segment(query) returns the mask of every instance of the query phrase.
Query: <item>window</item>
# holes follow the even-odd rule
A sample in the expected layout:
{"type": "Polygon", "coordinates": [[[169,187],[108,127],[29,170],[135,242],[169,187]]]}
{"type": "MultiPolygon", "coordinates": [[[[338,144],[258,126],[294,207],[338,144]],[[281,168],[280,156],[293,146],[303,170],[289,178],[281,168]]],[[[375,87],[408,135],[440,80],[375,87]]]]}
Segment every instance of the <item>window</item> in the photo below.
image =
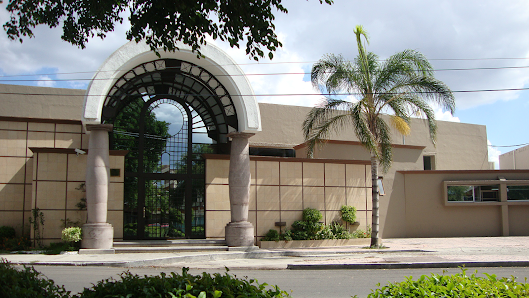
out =
{"type": "Polygon", "coordinates": [[[435,170],[435,156],[429,156],[425,155],[424,157],[423,155],[423,160],[424,170],[435,170]]]}
{"type": "Polygon", "coordinates": [[[529,200],[529,185],[507,185],[507,200],[529,200]]]}
{"type": "Polygon", "coordinates": [[[495,201],[499,201],[499,185],[447,185],[448,202],[472,202],[495,201]]]}

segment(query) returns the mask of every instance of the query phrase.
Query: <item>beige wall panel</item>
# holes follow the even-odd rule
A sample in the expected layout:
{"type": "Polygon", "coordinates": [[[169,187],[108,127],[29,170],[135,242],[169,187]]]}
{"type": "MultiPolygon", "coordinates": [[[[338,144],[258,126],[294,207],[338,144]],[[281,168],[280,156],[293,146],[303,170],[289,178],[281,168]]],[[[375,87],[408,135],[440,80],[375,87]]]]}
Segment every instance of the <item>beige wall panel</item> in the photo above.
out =
{"type": "MultiPolygon", "coordinates": [[[[23,215],[22,211],[6,211],[0,210],[0,226],[9,226],[15,228],[16,235],[17,237],[23,235],[23,226],[22,228],[23,220],[23,215]]],[[[27,219],[25,222],[28,223],[27,219]]]]}
{"type": "Polygon", "coordinates": [[[327,225],[331,224],[333,222],[340,222],[341,224],[341,212],[339,211],[326,211],[324,212],[324,216],[325,224],[327,225]]]}
{"type": "Polygon", "coordinates": [[[509,209],[508,215],[509,217],[509,236],[529,236],[529,206],[516,205],[512,205],[508,207],[509,209]]]}
{"type": "Polygon", "coordinates": [[[56,124],[56,131],[59,132],[82,133],[82,125],[70,124],[56,124]]]}
{"type": "Polygon", "coordinates": [[[25,173],[25,165],[26,159],[17,157],[4,157],[0,159],[0,183],[24,183],[25,173]]]}
{"type": "Polygon", "coordinates": [[[79,134],[67,133],[57,133],[55,136],[55,148],[80,148],[81,146],[81,135],[79,134]]]}
{"type": "Polygon", "coordinates": [[[228,184],[229,170],[229,160],[208,159],[206,162],[206,184],[212,183],[219,184],[228,184]]]}
{"type": "Polygon", "coordinates": [[[0,130],[0,142],[2,145],[0,148],[0,156],[26,156],[26,131],[6,131],[0,130]]]}
{"type": "Polygon", "coordinates": [[[281,221],[280,220],[280,212],[276,211],[257,211],[257,232],[256,236],[264,236],[270,229],[275,228],[275,222],[281,221]]]}
{"type": "Polygon", "coordinates": [[[211,184],[206,186],[206,210],[230,210],[229,191],[229,185],[217,185],[211,184]]]}
{"type": "Polygon", "coordinates": [[[346,205],[352,206],[356,208],[358,210],[367,210],[367,199],[366,188],[347,188],[346,191],[346,205]]]}
{"type": "Polygon", "coordinates": [[[42,238],[48,238],[53,240],[51,242],[60,241],[61,237],[61,233],[63,228],[63,222],[65,219],[65,211],[63,210],[55,211],[57,210],[41,210],[44,215],[44,224],[41,229],[41,234],[42,238]]]}
{"type": "Polygon", "coordinates": [[[279,162],[265,161],[256,161],[255,183],[259,185],[279,185],[279,162]]]}
{"type": "Polygon", "coordinates": [[[33,131],[41,131],[54,132],[55,130],[55,124],[53,123],[43,123],[29,122],[28,125],[28,130],[33,131]]]}
{"type": "Polygon", "coordinates": [[[85,132],[82,136],[82,149],[86,149],[90,146],[88,146],[89,141],[89,137],[85,132]]]}
{"type": "Polygon", "coordinates": [[[7,121],[0,121],[0,129],[15,130],[26,130],[27,128],[27,122],[23,122],[7,121]]]}
{"type": "Polygon", "coordinates": [[[32,208],[32,196],[33,188],[32,184],[27,185],[26,183],[25,188],[25,203],[24,210],[31,210],[32,208]]]}
{"type": "Polygon", "coordinates": [[[225,234],[225,226],[229,223],[231,219],[231,215],[230,211],[207,211],[206,216],[206,238],[224,238],[225,234]]]}
{"type": "Polygon", "coordinates": [[[26,179],[25,183],[31,183],[33,179],[33,158],[27,158],[26,160],[25,179],[26,179]]]}
{"type": "Polygon", "coordinates": [[[304,162],[303,165],[303,185],[306,186],[324,186],[325,184],[324,176],[325,164],[323,163],[316,163],[304,162]]]}
{"type": "Polygon", "coordinates": [[[124,167],[124,163],[125,157],[123,156],[110,156],[109,159],[109,163],[110,169],[119,169],[120,171],[120,176],[114,177],[110,177],[110,182],[124,182],[124,171],[125,173],[124,167]]]}
{"type": "Polygon", "coordinates": [[[346,204],[346,200],[345,199],[346,193],[345,188],[341,187],[326,187],[325,190],[325,210],[340,210],[341,206],[342,206],[346,204]]]}
{"type": "Polygon", "coordinates": [[[366,177],[365,165],[351,164],[347,164],[345,165],[346,169],[346,186],[353,187],[365,187],[366,185],[366,179],[371,177],[366,177]]]}
{"type": "Polygon", "coordinates": [[[29,147],[40,147],[53,148],[54,146],[54,133],[52,132],[30,132],[32,131],[28,132],[28,146],[27,153],[29,157],[33,154],[29,147]]]}
{"type": "Polygon", "coordinates": [[[113,226],[114,230],[114,238],[123,238],[123,212],[121,211],[108,211],[108,216],[107,214],[108,219],[108,223],[109,223],[113,226]]]}
{"type": "MultiPolygon", "coordinates": [[[[286,227],[281,227],[282,233],[286,230],[290,230],[294,221],[301,220],[302,220],[302,212],[301,210],[299,211],[281,211],[281,221],[286,223],[286,227]]],[[[277,226],[276,229],[278,229],[277,226]]]]}
{"type": "Polygon", "coordinates": [[[302,163],[300,162],[283,162],[280,166],[280,184],[283,185],[302,185],[302,163]]]}
{"type": "Polygon", "coordinates": [[[84,182],[86,178],[86,169],[87,155],[85,154],[81,155],[69,154],[67,155],[68,159],[68,180],[71,181],[77,181],[84,182]]]}
{"type": "MultiPolygon", "coordinates": [[[[78,204],[81,200],[81,198],[86,198],[86,192],[84,192],[81,188],[81,183],[79,182],[67,182],[67,203],[66,208],[70,210],[76,210],[79,208],[75,205],[78,204]]],[[[40,186],[40,184],[42,182],[38,182],[40,186]]]]}
{"type": "Polygon", "coordinates": [[[406,237],[453,237],[476,236],[501,236],[501,211],[499,206],[486,206],[477,204],[474,206],[444,206],[443,189],[443,175],[419,175],[406,175],[406,183],[405,181],[406,193],[405,217],[406,223],[406,237]]]}
{"type": "Polygon", "coordinates": [[[111,210],[123,210],[124,206],[124,183],[109,183],[109,190],[108,205],[108,209],[111,210]]]}
{"type": "Polygon", "coordinates": [[[36,203],[36,207],[43,209],[65,209],[66,205],[66,200],[65,202],[66,194],[66,182],[44,181],[38,181],[37,184],[36,203]]]}
{"type": "Polygon", "coordinates": [[[302,210],[303,208],[302,192],[303,190],[301,186],[280,186],[280,194],[281,210],[302,210]]]}
{"type": "Polygon", "coordinates": [[[304,187],[303,192],[303,209],[307,208],[311,208],[320,210],[324,210],[325,208],[325,188],[321,187],[304,187]]]}
{"type": "Polygon", "coordinates": [[[257,235],[257,217],[256,212],[249,212],[248,217],[248,221],[253,224],[254,230],[254,236],[257,235]]]}
{"type": "Polygon", "coordinates": [[[367,229],[371,227],[372,217],[371,219],[372,215],[371,211],[364,211],[360,212],[357,212],[357,217],[356,221],[359,222],[359,226],[356,228],[358,229],[366,231],[367,229]]]}
{"type": "Polygon", "coordinates": [[[326,163],[325,166],[325,186],[345,186],[345,165],[343,164],[338,164],[326,163]]]}
{"type": "Polygon", "coordinates": [[[255,211],[257,207],[257,186],[253,185],[250,186],[249,203],[249,210],[253,210],[255,211]]]}
{"type": "Polygon", "coordinates": [[[0,210],[23,210],[24,206],[24,190],[25,186],[18,184],[0,184],[0,210]]]}
{"type": "Polygon", "coordinates": [[[271,186],[257,185],[257,210],[280,210],[279,199],[279,186],[271,186]]]}
{"type": "Polygon", "coordinates": [[[86,211],[81,211],[67,210],[66,212],[66,216],[71,222],[78,223],[80,227],[81,226],[85,223],[86,223],[87,218],[87,214],[86,211]]]}
{"type": "Polygon", "coordinates": [[[39,180],[66,180],[67,154],[47,153],[39,153],[38,159],[37,178],[39,180]]]}

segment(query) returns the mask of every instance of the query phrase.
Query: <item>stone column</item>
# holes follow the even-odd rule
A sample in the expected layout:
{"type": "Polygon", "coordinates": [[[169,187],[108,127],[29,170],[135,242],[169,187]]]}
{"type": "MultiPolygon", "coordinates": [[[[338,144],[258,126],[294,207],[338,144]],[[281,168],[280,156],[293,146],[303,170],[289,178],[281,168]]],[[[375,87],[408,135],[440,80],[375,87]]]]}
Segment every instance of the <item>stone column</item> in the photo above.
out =
{"type": "Polygon", "coordinates": [[[81,247],[84,249],[91,249],[108,250],[112,248],[113,244],[113,228],[111,224],[107,223],[107,209],[109,178],[109,143],[108,132],[113,130],[113,125],[109,124],[86,124],[86,130],[90,131],[89,140],[89,145],[87,159],[86,186],[87,210],[87,223],[82,226],[83,236],[81,247]]]}
{"type": "Polygon", "coordinates": [[[232,139],[231,146],[229,176],[229,193],[230,201],[231,221],[225,228],[225,237],[228,246],[254,246],[254,227],[248,220],[250,181],[251,177],[250,175],[249,150],[248,139],[255,134],[247,133],[231,133],[227,136],[232,139]]]}

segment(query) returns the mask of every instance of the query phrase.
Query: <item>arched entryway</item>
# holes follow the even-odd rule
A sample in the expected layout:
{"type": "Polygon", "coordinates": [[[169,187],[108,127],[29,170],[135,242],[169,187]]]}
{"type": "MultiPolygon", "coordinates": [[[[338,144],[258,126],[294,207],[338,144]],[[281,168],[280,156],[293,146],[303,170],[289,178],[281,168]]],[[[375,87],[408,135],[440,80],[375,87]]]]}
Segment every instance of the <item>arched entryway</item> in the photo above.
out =
{"type": "MultiPolygon", "coordinates": [[[[205,183],[203,153],[233,154],[231,137],[237,139],[237,156],[247,155],[247,137],[260,130],[260,120],[259,109],[251,88],[245,76],[232,59],[217,48],[209,45],[204,48],[200,59],[184,45],[176,52],[160,52],[158,56],[145,45],[130,42],[121,48],[108,58],[94,77],[87,91],[83,114],[83,122],[98,130],[98,125],[111,128],[109,139],[110,149],[129,150],[125,164],[124,235],[127,239],[205,238],[205,183]]],[[[237,192],[234,192],[237,214],[231,221],[239,224],[229,226],[230,235],[237,235],[244,229],[245,237],[233,237],[235,245],[249,245],[248,238],[247,209],[237,207],[247,205],[249,184],[249,167],[247,159],[238,158],[233,162],[233,166],[241,166],[248,172],[247,179],[237,179],[237,192]]],[[[103,205],[99,203],[106,182],[95,181],[91,187],[94,191],[87,190],[87,201],[99,202],[94,212],[102,212],[103,205]]],[[[90,137],[90,144],[97,142],[103,144],[102,133],[98,133],[98,139],[90,137]]],[[[94,166],[87,164],[88,171],[98,166],[99,156],[94,156],[94,166]]]]}
{"type": "Polygon", "coordinates": [[[191,63],[175,59],[159,59],[138,65],[120,77],[111,89],[103,106],[102,122],[113,125],[113,130],[110,136],[110,149],[129,151],[125,159],[124,232],[124,239],[205,238],[205,178],[203,153],[229,153],[227,133],[237,132],[238,123],[234,105],[225,87],[209,72],[201,67],[191,63]]]}

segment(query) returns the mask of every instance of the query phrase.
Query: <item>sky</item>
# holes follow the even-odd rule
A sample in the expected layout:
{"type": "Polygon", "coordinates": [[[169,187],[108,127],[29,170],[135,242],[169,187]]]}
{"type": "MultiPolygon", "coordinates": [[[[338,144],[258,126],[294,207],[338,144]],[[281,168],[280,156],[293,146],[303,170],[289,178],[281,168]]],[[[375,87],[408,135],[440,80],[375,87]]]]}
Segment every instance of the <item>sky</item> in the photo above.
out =
{"type": "MultiPolygon", "coordinates": [[[[327,53],[341,54],[348,59],[353,59],[358,53],[353,31],[356,25],[363,25],[369,34],[370,42],[367,49],[383,59],[405,49],[419,50],[433,63],[436,77],[446,83],[455,93],[457,109],[454,115],[437,109],[436,119],[486,125],[489,144],[489,159],[497,162],[498,155],[519,148],[511,145],[529,144],[528,116],[529,104],[529,82],[529,2],[525,0],[493,1],[487,0],[438,0],[434,1],[414,0],[374,0],[370,1],[348,0],[336,0],[333,5],[319,4],[318,0],[283,0],[283,5],[289,10],[288,14],[276,13],[276,32],[283,44],[272,61],[265,59],[256,64],[246,56],[244,50],[232,49],[221,41],[208,40],[228,53],[247,74],[259,102],[309,106],[313,106],[321,102],[321,96],[293,96],[288,94],[317,94],[306,74],[317,60],[327,53]],[[275,94],[280,96],[261,96],[265,94],[275,94]]],[[[21,43],[8,40],[4,32],[0,33],[0,83],[86,89],[89,80],[106,58],[126,42],[125,35],[128,26],[125,22],[103,40],[95,38],[83,50],[62,41],[60,29],[38,27],[34,32],[36,36],[21,43]]],[[[4,3],[0,5],[0,23],[5,23],[9,17],[4,3]]]]}

